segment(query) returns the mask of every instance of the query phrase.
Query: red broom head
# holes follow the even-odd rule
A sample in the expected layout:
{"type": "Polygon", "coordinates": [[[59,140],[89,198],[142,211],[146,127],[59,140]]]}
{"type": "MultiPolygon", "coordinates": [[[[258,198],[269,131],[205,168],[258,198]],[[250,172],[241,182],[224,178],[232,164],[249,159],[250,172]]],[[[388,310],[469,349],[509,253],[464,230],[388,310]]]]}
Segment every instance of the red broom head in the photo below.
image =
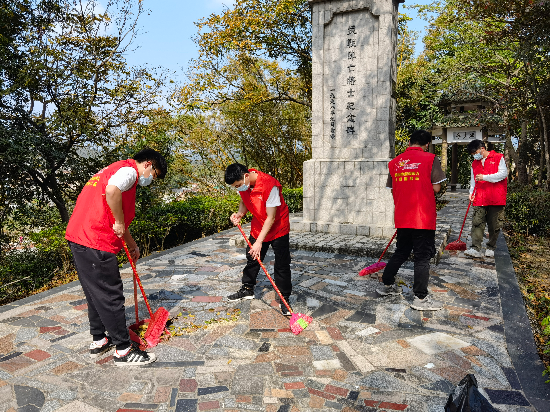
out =
{"type": "Polygon", "coordinates": [[[456,241],[449,243],[445,248],[445,250],[450,250],[465,251],[467,248],[466,243],[459,240],[456,240],[456,241]]]}
{"type": "Polygon", "coordinates": [[[372,274],[377,272],[385,268],[386,264],[385,262],[378,262],[366,267],[359,272],[359,276],[364,276],[372,274]]]}
{"type": "Polygon", "coordinates": [[[165,329],[166,323],[169,317],[169,312],[165,308],[161,307],[153,314],[153,317],[149,323],[149,325],[144,337],[147,342],[148,347],[152,347],[156,346],[159,342],[162,335],[165,329]]]}
{"type": "Polygon", "coordinates": [[[296,335],[300,334],[312,321],[313,319],[309,316],[304,314],[298,313],[293,313],[290,320],[290,328],[292,332],[296,335]]]}

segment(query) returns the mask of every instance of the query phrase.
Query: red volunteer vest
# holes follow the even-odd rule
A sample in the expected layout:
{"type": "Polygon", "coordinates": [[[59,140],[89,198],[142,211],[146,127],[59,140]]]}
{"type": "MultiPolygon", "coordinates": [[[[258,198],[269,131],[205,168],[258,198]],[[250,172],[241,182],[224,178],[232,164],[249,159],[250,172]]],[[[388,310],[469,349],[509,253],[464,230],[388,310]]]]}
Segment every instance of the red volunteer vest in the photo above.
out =
{"type": "Polygon", "coordinates": [[[281,184],[276,179],[269,175],[254,169],[249,169],[249,172],[257,172],[257,179],[254,187],[239,193],[243,202],[248,210],[252,213],[253,217],[251,224],[251,234],[256,240],[261,232],[264,223],[267,217],[266,210],[266,202],[272,190],[276,185],[279,191],[281,205],[277,207],[275,220],[270,230],[264,240],[266,242],[270,241],[288,234],[290,229],[289,216],[289,212],[288,207],[283,197],[281,184]]]}
{"type": "Polygon", "coordinates": [[[392,192],[395,206],[394,219],[396,228],[408,228],[436,230],[436,203],[431,178],[432,167],[435,155],[424,151],[419,147],[409,147],[404,153],[390,161],[388,166],[392,179],[392,192]]]}
{"type": "MultiPolygon", "coordinates": [[[[475,189],[476,193],[473,205],[478,206],[506,205],[507,185],[507,178],[495,183],[484,181],[480,181],[476,182],[475,189]]],[[[503,155],[494,151],[490,151],[488,156],[485,160],[484,164],[482,164],[481,160],[474,160],[472,163],[472,169],[475,178],[478,174],[487,175],[498,173],[498,167],[503,155]]]]}
{"type": "MultiPolygon", "coordinates": [[[[94,249],[117,254],[122,248],[122,241],[113,231],[114,218],[105,198],[105,191],[109,180],[121,167],[132,167],[137,171],[136,161],[129,159],[116,162],[101,170],[90,179],[85,185],[78,197],[75,207],[68,224],[65,238],[69,241],[94,249]]],[[[125,227],[127,230],[135,215],[135,205],[137,178],[132,188],[122,193],[122,204],[125,222],[125,227]]]]}

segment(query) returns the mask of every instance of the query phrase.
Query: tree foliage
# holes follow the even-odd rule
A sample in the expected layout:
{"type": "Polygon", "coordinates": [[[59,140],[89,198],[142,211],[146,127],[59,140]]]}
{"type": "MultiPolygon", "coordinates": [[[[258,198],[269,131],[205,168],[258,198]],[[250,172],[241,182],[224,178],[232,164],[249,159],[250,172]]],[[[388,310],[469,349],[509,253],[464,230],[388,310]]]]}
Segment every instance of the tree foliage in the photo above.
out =
{"type": "Polygon", "coordinates": [[[0,183],[3,206],[19,205],[34,198],[55,204],[63,221],[67,223],[69,216],[67,202],[75,199],[84,181],[100,167],[102,154],[109,149],[116,135],[122,133],[127,125],[138,121],[147,107],[154,104],[160,83],[144,70],[127,68],[124,58],[136,33],[137,18],[144,11],[141,2],[129,0],[110,0],[104,7],[94,1],[66,0],[52,1],[30,0],[11,0],[2,7],[2,18],[12,30],[2,40],[0,55],[12,55],[12,60],[3,61],[0,74],[0,165],[5,172],[0,183]]]}

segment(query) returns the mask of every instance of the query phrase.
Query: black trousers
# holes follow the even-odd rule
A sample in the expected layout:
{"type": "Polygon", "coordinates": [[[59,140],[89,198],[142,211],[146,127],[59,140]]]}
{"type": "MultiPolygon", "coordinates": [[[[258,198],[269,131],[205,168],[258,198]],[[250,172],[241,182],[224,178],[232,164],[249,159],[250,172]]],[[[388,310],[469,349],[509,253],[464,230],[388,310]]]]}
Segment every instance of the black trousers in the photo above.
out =
{"type": "MultiPolygon", "coordinates": [[[[273,277],[277,287],[283,296],[288,297],[292,293],[291,271],[290,267],[291,259],[289,247],[289,234],[285,235],[268,242],[263,242],[260,254],[260,260],[263,262],[270,244],[275,254],[274,272],[273,277]]],[[[256,285],[256,279],[260,269],[260,265],[257,260],[252,258],[249,254],[250,247],[247,246],[246,252],[247,264],[243,270],[242,283],[246,286],[252,288],[256,285]]],[[[256,239],[251,236],[249,238],[251,244],[255,243],[256,239]]]]}
{"type": "Polygon", "coordinates": [[[112,340],[113,344],[117,345],[117,349],[121,350],[130,346],[130,338],[126,323],[123,289],[123,285],[118,266],[117,258],[115,254],[94,249],[71,242],[68,242],[72,252],[79,279],[86,297],[88,305],[88,314],[90,326],[90,333],[95,336],[100,336],[107,331],[112,340]]]}
{"type": "Polygon", "coordinates": [[[435,254],[435,230],[419,229],[406,229],[397,229],[397,239],[396,250],[385,268],[382,279],[385,285],[391,285],[395,283],[395,277],[402,264],[409,258],[411,251],[414,253],[414,274],[413,293],[420,299],[424,299],[428,294],[428,288],[430,260],[435,254]]]}

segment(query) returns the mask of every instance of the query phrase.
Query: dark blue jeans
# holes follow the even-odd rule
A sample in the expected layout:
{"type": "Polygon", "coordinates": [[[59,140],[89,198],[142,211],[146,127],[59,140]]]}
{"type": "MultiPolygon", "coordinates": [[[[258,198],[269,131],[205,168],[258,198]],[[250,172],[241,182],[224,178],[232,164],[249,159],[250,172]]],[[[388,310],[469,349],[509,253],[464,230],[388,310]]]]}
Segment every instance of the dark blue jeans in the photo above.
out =
{"type": "Polygon", "coordinates": [[[382,279],[385,285],[391,285],[395,283],[395,277],[402,264],[409,258],[411,251],[414,253],[414,276],[413,293],[420,299],[424,299],[428,293],[428,288],[430,260],[435,254],[435,230],[419,229],[405,229],[397,229],[397,241],[396,250],[385,268],[382,279]]]}

